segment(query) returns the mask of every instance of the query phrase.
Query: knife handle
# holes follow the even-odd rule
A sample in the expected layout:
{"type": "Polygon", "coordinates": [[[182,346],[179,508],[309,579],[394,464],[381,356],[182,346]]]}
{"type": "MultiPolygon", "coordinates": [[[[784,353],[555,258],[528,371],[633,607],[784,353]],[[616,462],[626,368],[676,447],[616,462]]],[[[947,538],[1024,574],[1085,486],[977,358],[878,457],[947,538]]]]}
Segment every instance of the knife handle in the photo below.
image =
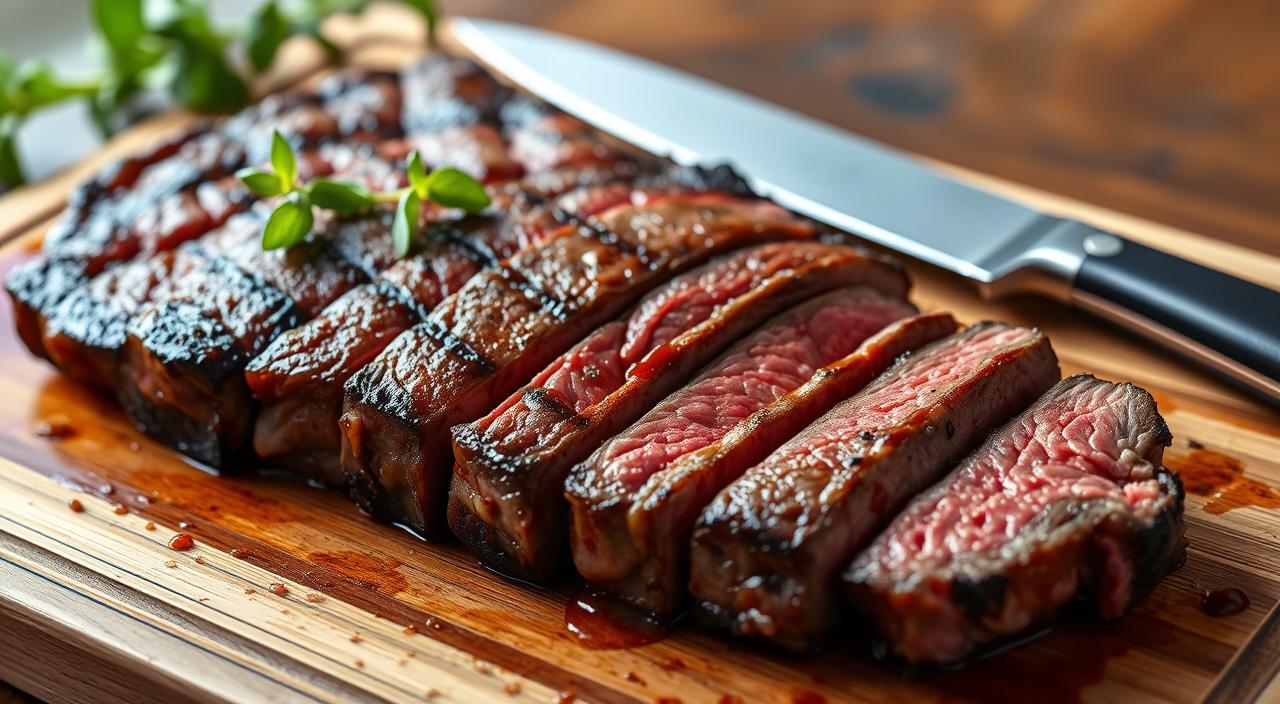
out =
{"type": "Polygon", "coordinates": [[[1097,234],[1085,240],[1086,253],[1074,280],[1073,302],[1133,331],[1155,338],[1241,383],[1276,406],[1280,406],[1280,293],[1152,248],[1109,234],[1097,234]]]}

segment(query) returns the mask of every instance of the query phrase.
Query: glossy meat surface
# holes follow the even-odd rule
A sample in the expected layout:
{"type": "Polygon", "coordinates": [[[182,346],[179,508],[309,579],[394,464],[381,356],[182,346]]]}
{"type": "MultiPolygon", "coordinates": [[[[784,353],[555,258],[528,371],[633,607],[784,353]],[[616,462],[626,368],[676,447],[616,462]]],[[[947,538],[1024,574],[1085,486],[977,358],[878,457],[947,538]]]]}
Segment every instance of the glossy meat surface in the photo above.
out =
{"type": "Polygon", "coordinates": [[[568,227],[542,245],[521,251],[499,267],[483,272],[438,307],[423,323],[402,335],[347,383],[343,417],[343,469],[358,501],[371,512],[426,530],[441,523],[448,480],[453,470],[448,428],[483,415],[599,324],[616,316],[652,287],[722,251],[766,240],[810,237],[813,229],[770,203],[705,192],[636,191],[630,197],[644,205],[619,205],[568,227]]]}
{"type": "Polygon", "coordinates": [[[624,317],[602,326],[550,364],[529,383],[480,420],[454,429],[456,468],[449,507],[451,528],[490,566],[531,579],[546,579],[562,564],[565,552],[563,483],[569,468],[676,388],[735,339],[778,312],[813,295],[844,285],[869,285],[891,295],[905,295],[906,280],[895,265],[856,248],[817,242],[787,242],[762,245],[725,255],[650,292],[624,317]]]}
{"type": "Polygon", "coordinates": [[[955,661],[982,644],[1013,635],[1045,621],[1079,592],[1088,592],[1105,618],[1118,618],[1180,559],[1182,552],[1181,489],[1176,478],[1161,468],[1162,453],[1172,439],[1149,394],[1129,384],[1115,384],[1081,374],[1062,381],[1029,409],[993,435],[944,480],[912,502],[850,566],[843,576],[852,600],[884,631],[896,653],[911,661],[955,661]]]}
{"type": "Polygon", "coordinates": [[[703,616],[739,635],[762,637],[791,649],[811,648],[835,621],[834,581],[838,571],[907,500],[937,478],[990,431],[1027,406],[1060,377],[1056,359],[1045,337],[1036,330],[985,322],[908,356],[857,394],[839,404],[723,490],[703,512],[693,533],[691,587],[703,616]]]}

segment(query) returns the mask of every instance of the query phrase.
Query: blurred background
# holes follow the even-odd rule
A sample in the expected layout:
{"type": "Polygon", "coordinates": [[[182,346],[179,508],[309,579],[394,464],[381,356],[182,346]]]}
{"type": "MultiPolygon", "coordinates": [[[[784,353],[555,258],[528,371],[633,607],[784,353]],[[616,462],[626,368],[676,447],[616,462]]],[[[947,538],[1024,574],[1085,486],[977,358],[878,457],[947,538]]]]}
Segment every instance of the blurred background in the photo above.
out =
{"type": "MultiPolygon", "coordinates": [[[[870,2],[843,0],[652,0],[643,3],[576,0],[446,0],[441,14],[497,17],[554,29],[646,56],[762,96],[912,152],[1273,253],[1280,252],[1280,3],[1273,0],[901,0],[870,2]]],[[[0,46],[16,59],[43,58],[68,73],[92,73],[96,60],[87,49],[91,23],[87,4],[63,0],[0,0],[0,46]]],[[[56,106],[27,122],[18,139],[31,178],[47,175],[92,150],[98,141],[81,105],[56,106]]],[[[258,0],[215,0],[209,10],[219,26],[241,23],[263,4],[258,0]]]]}

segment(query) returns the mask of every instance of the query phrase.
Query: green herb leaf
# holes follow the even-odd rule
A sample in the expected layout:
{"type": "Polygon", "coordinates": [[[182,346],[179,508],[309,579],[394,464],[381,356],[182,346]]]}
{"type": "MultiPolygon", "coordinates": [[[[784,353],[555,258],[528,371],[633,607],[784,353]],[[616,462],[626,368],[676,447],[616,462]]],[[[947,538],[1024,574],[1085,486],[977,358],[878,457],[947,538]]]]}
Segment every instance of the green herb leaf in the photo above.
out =
{"type": "Polygon", "coordinates": [[[263,233],[262,246],[263,250],[272,250],[291,246],[303,240],[310,231],[313,224],[311,203],[305,194],[296,191],[287,195],[274,210],[269,218],[263,233]]]}
{"type": "Polygon", "coordinates": [[[418,228],[422,201],[414,189],[406,189],[402,194],[398,202],[392,227],[392,235],[394,250],[402,257],[407,256],[411,248],[413,237],[418,228]]]}
{"type": "Polygon", "coordinates": [[[18,115],[14,114],[0,115],[0,186],[10,188],[22,185],[25,181],[23,172],[16,148],[16,133],[21,121],[18,115]]]}
{"type": "Polygon", "coordinates": [[[11,79],[11,97],[19,97],[22,108],[28,110],[57,102],[76,95],[90,94],[96,90],[96,86],[84,86],[62,82],[57,79],[48,65],[42,62],[26,62],[19,67],[11,79]]]}
{"type": "Polygon", "coordinates": [[[0,49],[0,114],[4,114],[10,112],[11,108],[7,89],[13,74],[16,70],[16,65],[6,52],[0,49]]]}
{"type": "Polygon", "coordinates": [[[416,192],[420,199],[427,199],[429,196],[429,190],[428,175],[419,153],[415,150],[409,154],[407,161],[407,178],[412,189],[416,192]]]}
{"type": "Polygon", "coordinates": [[[131,53],[138,42],[146,32],[143,14],[142,0],[94,0],[91,9],[95,23],[112,53],[119,55],[127,55],[131,53]]]}
{"type": "Polygon", "coordinates": [[[245,39],[247,56],[255,72],[261,73],[270,66],[283,42],[290,36],[291,30],[288,22],[279,9],[276,2],[272,0],[261,7],[253,16],[249,22],[245,39]]]}
{"type": "Polygon", "coordinates": [[[247,167],[237,171],[235,176],[248,187],[251,191],[260,196],[267,197],[279,195],[285,192],[280,179],[275,173],[257,168],[247,167]]]}
{"type": "Polygon", "coordinates": [[[460,208],[470,212],[478,212],[489,206],[492,200],[481,184],[472,177],[455,168],[443,168],[430,173],[427,178],[428,196],[431,201],[444,206],[460,208]]]}
{"type": "Polygon", "coordinates": [[[278,130],[273,130],[271,153],[271,163],[284,189],[288,190],[293,188],[297,181],[297,163],[293,148],[278,130]]]}
{"type": "Polygon", "coordinates": [[[170,91],[174,97],[184,105],[199,111],[226,113],[247,105],[251,97],[249,88],[244,79],[231,68],[221,51],[212,51],[196,46],[188,46],[181,49],[178,70],[174,76],[170,91]]]}
{"type": "Polygon", "coordinates": [[[375,202],[371,192],[359,184],[352,182],[321,178],[309,182],[308,189],[312,203],[317,206],[326,209],[345,215],[369,208],[375,202]]]}

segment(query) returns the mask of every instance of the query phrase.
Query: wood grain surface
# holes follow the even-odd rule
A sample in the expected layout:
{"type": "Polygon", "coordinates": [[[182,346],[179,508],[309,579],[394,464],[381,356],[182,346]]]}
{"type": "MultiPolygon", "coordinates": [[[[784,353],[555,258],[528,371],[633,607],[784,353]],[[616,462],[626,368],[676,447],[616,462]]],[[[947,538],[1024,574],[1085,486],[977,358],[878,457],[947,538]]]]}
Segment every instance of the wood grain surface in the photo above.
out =
{"type": "MultiPolygon", "coordinates": [[[[963,280],[913,263],[914,299],[924,309],[949,309],[967,323],[989,317],[1041,326],[1050,337],[1067,373],[1085,370],[1152,390],[1177,439],[1166,460],[1187,479],[1188,560],[1127,618],[1115,624],[1097,624],[1085,613],[1072,613],[1049,631],[956,671],[910,671],[871,658],[867,635],[849,623],[819,655],[797,657],[734,642],[682,623],[660,642],[629,649],[589,650],[564,626],[575,583],[543,591],[505,580],[483,569],[454,542],[429,543],[365,518],[342,497],[281,475],[214,477],[135,431],[111,401],[28,356],[14,336],[7,299],[0,306],[0,465],[0,633],[16,635],[0,639],[0,677],[47,699],[104,701],[241,700],[555,701],[571,694],[583,701],[792,702],[961,700],[1234,701],[1275,690],[1280,587],[1280,415],[1123,332],[1044,299],[983,302],[963,280]],[[1199,609],[1203,593],[1229,585],[1245,590],[1252,604],[1240,614],[1214,619],[1199,609]],[[165,543],[179,529],[196,537],[195,550],[175,553],[165,543]]],[[[1280,260],[1204,237],[977,175],[983,185],[1197,258],[1280,288],[1280,260]]],[[[354,60],[392,65],[416,52],[401,15],[387,11],[360,30],[376,37],[354,60]]],[[[0,246],[0,275],[32,253],[50,215],[46,208],[0,246]]],[[[166,124],[140,126],[108,149],[153,138],[166,124]]],[[[20,212],[19,193],[0,201],[0,212],[20,212]]],[[[55,210],[72,181],[47,191],[55,210]]],[[[297,64],[295,76],[310,76],[320,67],[297,64]]]]}

